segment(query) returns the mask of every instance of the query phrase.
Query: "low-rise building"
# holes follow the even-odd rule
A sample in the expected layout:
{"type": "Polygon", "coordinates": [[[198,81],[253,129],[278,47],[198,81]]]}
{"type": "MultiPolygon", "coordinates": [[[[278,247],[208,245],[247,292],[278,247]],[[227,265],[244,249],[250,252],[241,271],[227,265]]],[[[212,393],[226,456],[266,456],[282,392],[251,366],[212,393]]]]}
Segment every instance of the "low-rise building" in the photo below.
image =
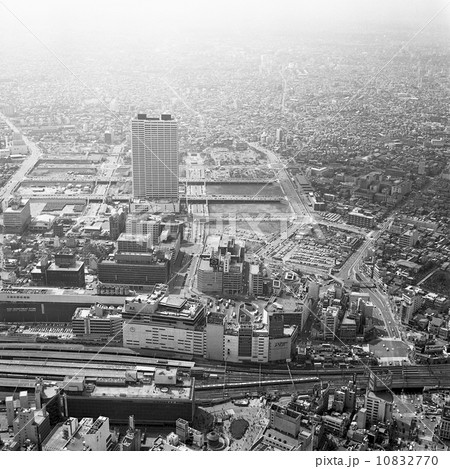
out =
{"type": "Polygon", "coordinates": [[[348,222],[353,225],[359,226],[365,228],[372,228],[375,224],[375,218],[371,215],[367,215],[357,210],[353,210],[355,211],[350,212],[348,216],[349,217],[348,222]]]}
{"type": "Polygon", "coordinates": [[[112,440],[114,435],[110,429],[108,417],[100,416],[95,420],[92,418],[82,418],[79,422],[78,418],[70,417],[55,427],[43,444],[43,451],[109,451],[113,450],[117,442],[112,440]]]}
{"type": "Polygon", "coordinates": [[[89,308],[77,308],[72,319],[72,327],[73,333],[77,336],[95,336],[121,338],[122,336],[122,332],[123,320],[121,315],[122,311],[122,307],[116,308],[99,304],[95,304],[89,308]]]}

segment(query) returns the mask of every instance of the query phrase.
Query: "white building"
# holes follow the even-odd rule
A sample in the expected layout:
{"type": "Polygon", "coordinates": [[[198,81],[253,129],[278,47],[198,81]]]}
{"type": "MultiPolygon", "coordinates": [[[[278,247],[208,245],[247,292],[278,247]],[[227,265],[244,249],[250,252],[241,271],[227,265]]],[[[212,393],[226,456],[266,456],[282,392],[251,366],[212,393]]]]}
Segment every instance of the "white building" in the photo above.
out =
{"type": "Polygon", "coordinates": [[[379,391],[375,392],[373,391],[367,390],[365,402],[366,414],[367,422],[371,424],[389,422],[392,418],[392,410],[393,398],[391,393],[387,391],[379,391]]]}
{"type": "Polygon", "coordinates": [[[260,296],[263,294],[263,288],[264,284],[263,282],[264,278],[261,266],[258,264],[251,264],[249,271],[249,295],[260,296]]]}
{"type": "Polygon", "coordinates": [[[423,297],[424,292],[420,288],[412,286],[407,286],[403,292],[401,306],[401,319],[403,324],[408,324],[411,319],[413,315],[422,305],[424,300],[423,297]]]}
{"type": "Polygon", "coordinates": [[[125,310],[123,314],[124,323],[123,332],[123,342],[125,347],[168,351],[200,356],[204,356],[204,342],[205,308],[201,303],[176,296],[166,296],[162,298],[160,293],[149,295],[142,295],[125,302],[125,310]]]}
{"type": "Polygon", "coordinates": [[[161,231],[161,218],[156,216],[152,216],[147,214],[132,214],[127,217],[126,224],[126,233],[133,235],[147,235],[149,240],[150,244],[154,245],[159,243],[159,238],[161,231]]]}
{"type": "Polygon", "coordinates": [[[340,310],[336,307],[329,306],[326,310],[323,311],[323,336],[324,340],[331,341],[335,340],[337,331],[339,317],[338,316],[340,310]]]}
{"type": "Polygon", "coordinates": [[[31,219],[30,199],[27,199],[14,198],[9,201],[9,206],[4,212],[3,220],[5,233],[10,234],[22,234],[27,227],[30,223],[31,219]]]}

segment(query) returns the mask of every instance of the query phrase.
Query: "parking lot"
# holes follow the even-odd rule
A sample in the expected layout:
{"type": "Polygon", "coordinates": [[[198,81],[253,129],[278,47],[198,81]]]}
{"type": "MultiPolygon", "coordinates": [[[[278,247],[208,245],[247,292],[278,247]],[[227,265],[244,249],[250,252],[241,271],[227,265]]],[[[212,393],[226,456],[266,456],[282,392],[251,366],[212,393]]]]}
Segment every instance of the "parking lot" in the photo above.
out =
{"type": "Polygon", "coordinates": [[[56,336],[62,339],[70,339],[74,337],[71,325],[51,324],[41,324],[33,326],[20,326],[16,331],[16,333],[21,333],[31,335],[36,335],[41,337],[56,336]]]}

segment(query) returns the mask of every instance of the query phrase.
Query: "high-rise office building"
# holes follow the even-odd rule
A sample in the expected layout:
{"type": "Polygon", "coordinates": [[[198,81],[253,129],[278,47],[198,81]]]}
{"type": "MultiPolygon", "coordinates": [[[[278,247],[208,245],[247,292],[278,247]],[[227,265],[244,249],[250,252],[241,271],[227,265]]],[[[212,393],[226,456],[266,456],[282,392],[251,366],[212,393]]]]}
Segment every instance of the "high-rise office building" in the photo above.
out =
{"type": "Polygon", "coordinates": [[[138,199],[169,200],[179,199],[179,166],[178,143],[178,124],[170,114],[163,114],[159,117],[149,117],[145,114],[138,114],[136,118],[132,120],[131,145],[132,153],[133,187],[133,197],[138,199]]]}

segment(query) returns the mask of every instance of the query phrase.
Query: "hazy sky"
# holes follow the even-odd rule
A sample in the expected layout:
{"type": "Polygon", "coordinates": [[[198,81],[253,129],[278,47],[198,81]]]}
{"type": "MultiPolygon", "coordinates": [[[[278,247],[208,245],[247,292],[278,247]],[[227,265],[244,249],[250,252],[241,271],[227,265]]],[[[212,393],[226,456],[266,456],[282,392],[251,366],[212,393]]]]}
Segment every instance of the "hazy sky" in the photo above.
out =
{"type": "MultiPolygon", "coordinates": [[[[0,20],[5,32],[15,35],[25,34],[26,30],[2,5],[3,4],[12,10],[28,28],[41,37],[56,38],[61,41],[75,41],[77,35],[84,32],[111,35],[133,35],[150,39],[161,34],[192,34],[196,31],[210,31],[225,34],[238,30],[242,31],[258,29],[262,31],[281,31],[292,28],[327,28],[336,29],[354,26],[382,23],[423,25],[434,13],[447,4],[449,0],[246,0],[123,0],[77,0],[73,1],[55,0],[0,0],[0,20]]],[[[448,6],[432,24],[450,24],[450,6],[448,6]]]]}

